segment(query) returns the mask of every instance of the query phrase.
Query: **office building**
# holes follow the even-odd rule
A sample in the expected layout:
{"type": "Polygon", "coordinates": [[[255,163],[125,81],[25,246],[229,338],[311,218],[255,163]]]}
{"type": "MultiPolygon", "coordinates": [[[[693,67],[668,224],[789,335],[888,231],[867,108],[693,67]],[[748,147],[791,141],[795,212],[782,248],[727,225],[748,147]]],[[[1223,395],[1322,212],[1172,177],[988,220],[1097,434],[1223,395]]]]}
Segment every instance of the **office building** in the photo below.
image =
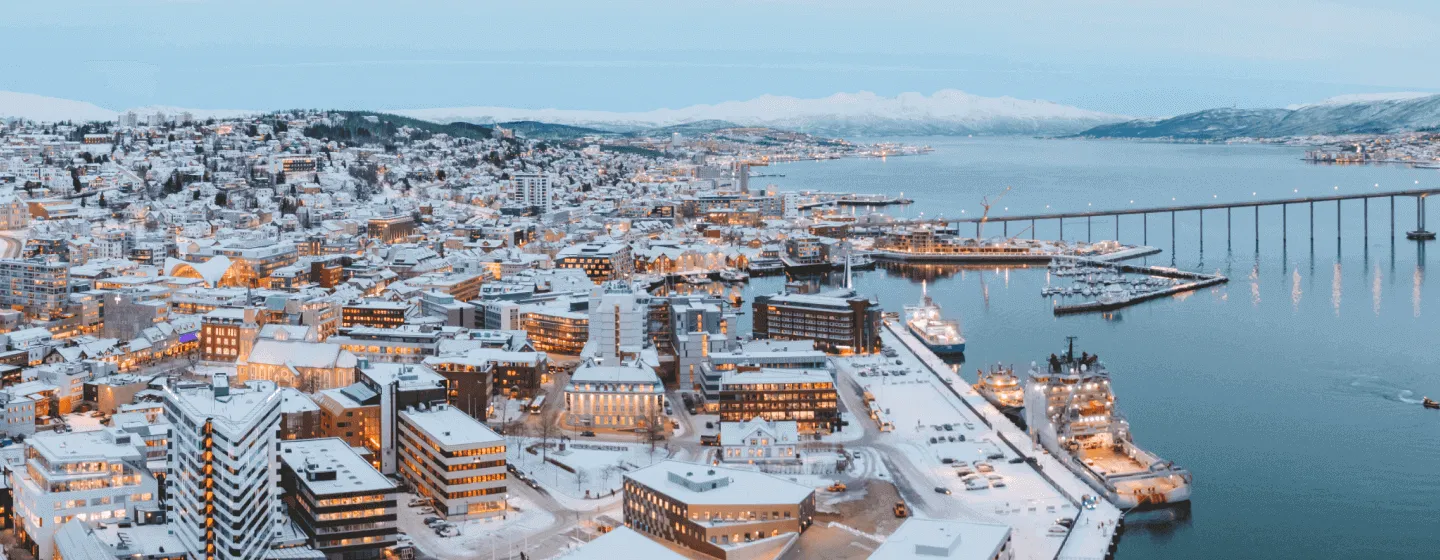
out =
{"type": "Polygon", "coordinates": [[[1006,525],[933,519],[909,518],[868,556],[871,560],[1009,560],[1014,557],[1012,542],[1012,529],[1006,525]]]}
{"type": "Polygon", "coordinates": [[[115,428],[89,432],[47,433],[29,438],[24,467],[11,470],[17,533],[28,544],[37,558],[52,558],[54,554],[54,535],[62,525],[76,519],[85,522],[133,521],[156,514],[157,482],[146,466],[145,443],[139,437],[115,428]]]}
{"type": "Polygon", "coordinates": [[[574,372],[564,390],[567,414],[566,423],[572,426],[601,428],[621,430],[643,428],[657,428],[656,423],[663,422],[664,391],[660,379],[648,366],[632,363],[612,366],[589,364],[583,365],[574,372]]]}
{"type": "Polygon", "coordinates": [[[399,444],[400,472],[415,488],[418,494],[430,500],[437,513],[451,520],[468,519],[501,515],[506,509],[506,456],[504,439],[483,424],[458,409],[443,404],[423,409],[413,408],[399,412],[399,444]]]}
{"type": "Polygon", "coordinates": [[[814,488],[754,471],[668,460],[624,475],[623,516],[627,527],[655,538],[722,560],[775,557],[796,537],[813,523],[815,497],[814,488]]]}
{"type": "Polygon", "coordinates": [[[849,291],[842,291],[825,294],[781,294],[756,296],[753,302],[753,333],[756,338],[782,340],[813,340],[817,349],[834,354],[868,354],[880,351],[880,327],[882,310],[877,300],[860,297],[849,291]]]}
{"type": "Polygon", "coordinates": [[[772,421],[795,421],[802,434],[829,433],[839,428],[838,396],[833,378],[827,370],[787,369],[737,369],[723,373],[718,403],[721,422],[746,422],[757,417],[772,421]]]}
{"type": "Polygon", "coordinates": [[[341,326],[345,327],[364,326],[379,328],[394,328],[404,324],[410,305],[406,303],[377,300],[369,300],[349,303],[342,306],[342,315],[341,326]]]}
{"type": "Polygon", "coordinates": [[[333,438],[284,442],[280,444],[281,486],[284,491],[283,499],[291,518],[307,536],[311,546],[324,554],[327,560],[369,560],[382,558],[383,550],[397,542],[399,537],[397,522],[399,508],[397,487],[342,440],[333,438]]]}

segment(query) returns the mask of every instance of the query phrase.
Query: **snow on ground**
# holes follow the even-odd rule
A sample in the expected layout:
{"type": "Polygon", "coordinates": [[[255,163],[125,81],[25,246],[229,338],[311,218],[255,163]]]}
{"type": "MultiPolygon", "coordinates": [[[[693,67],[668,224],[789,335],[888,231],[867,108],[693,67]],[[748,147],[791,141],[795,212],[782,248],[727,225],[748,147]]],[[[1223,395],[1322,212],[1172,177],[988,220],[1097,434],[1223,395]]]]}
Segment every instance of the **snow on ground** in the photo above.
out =
{"type": "Polygon", "coordinates": [[[71,413],[63,416],[63,420],[66,426],[73,432],[85,432],[101,430],[105,428],[100,418],[91,416],[91,413],[71,413]]]}
{"type": "Polygon", "coordinates": [[[841,413],[841,419],[847,423],[838,432],[821,436],[821,441],[829,443],[843,443],[856,441],[864,437],[866,430],[866,426],[870,421],[862,411],[847,411],[841,413]]]}
{"type": "MultiPolygon", "coordinates": [[[[527,448],[539,444],[539,438],[516,438],[518,444],[507,446],[507,459],[517,469],[540,484],[558,501],[573,509],[594,510],[594,505],[577,504],[576,500],[596,500],[602,497],[618,496],[624,474],[672,457],[664,441],[659,443],[652,450],[649,444],[615,442],[589,439],[565,441],[565,451],[559,451],[557,443],[553,439],[548,454],[537,447],[533,455],[527,448]],[[565,465],[572,470],[559,467],[555,462],[565,465]]],[[[682,451],[672,458],[683,460],[689,453],[682,451]]]]}
{"type": "Polygon", "coordinates": [[[522,496],[512,496],[509,500],[510,510],[503,516],[453,522],[458,533],[449,537],[441,537],[423,522],[428,517],[435,517],[434,513],[422,513],[421,507],[409,507],[408,503],[417,497],[413,494],[400,494],[398,522],[401,532],[409,536],[419,550],[440,560],[466,560],[493,555],[508,557],[528,548],[528,537],[544,532],[556,522],[555,516],[522,496]]]}

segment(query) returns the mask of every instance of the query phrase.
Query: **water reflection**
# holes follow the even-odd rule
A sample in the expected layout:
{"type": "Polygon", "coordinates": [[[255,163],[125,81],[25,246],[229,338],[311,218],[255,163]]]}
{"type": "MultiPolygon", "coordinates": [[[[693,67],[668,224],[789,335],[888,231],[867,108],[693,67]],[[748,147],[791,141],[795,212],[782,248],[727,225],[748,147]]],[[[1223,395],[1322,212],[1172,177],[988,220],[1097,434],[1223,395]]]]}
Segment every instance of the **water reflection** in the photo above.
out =
{"type": "Polygon", "coordinates": [[[1301,286],[1301,276],[1297,266],[1292,273],[1292,288],[1291,292],[1293,309],[1298,312],[1303,293],[1301,286]]]}
{"type": "Polygon", "coordinates": [[[1378,263],[1375,263],[1372,281],[1372,291],[1373,311],[1376,316],[1380,315],[1382,292],[1382,272],[1378,263]]]}
{"type": "Polygon", "coordinates": [[[1336,316],[1339,316],[1342,292],[1341,264],[1337,262],[1333,265],[1332,284],[1332,304],[1336,316]]]}

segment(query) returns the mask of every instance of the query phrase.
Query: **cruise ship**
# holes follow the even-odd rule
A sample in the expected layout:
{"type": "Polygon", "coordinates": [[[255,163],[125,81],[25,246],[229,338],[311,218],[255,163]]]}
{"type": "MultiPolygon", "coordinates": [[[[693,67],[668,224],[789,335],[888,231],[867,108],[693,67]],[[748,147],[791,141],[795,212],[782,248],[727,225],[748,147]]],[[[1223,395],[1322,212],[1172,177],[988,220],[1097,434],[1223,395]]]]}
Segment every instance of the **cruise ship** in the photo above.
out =
{"type": "Polygon", "coordinates": [[[990,367],[989,371],[977,370],[977,383],[973,386],[977,392],[998,409],[1004,412],[1013,412],[1024,406],[1024,391],[1018,377],[1013,374],[1013,367],[1007,367],[997,364],[990,367]]]}
{"type": "Polygon", "coordinates": [[[909,331],[922,341],[935,354],[963,354],[965,350],[965,341],[958,321],[941,319],[941,309],[928,297],[928,286],[922,282],[922,299],[919,306],[905,306],[906,316],[906,325],[909,331]]]}
{"type": "Polygon", "coordinates": [[[1073,353],[1074,337],[1070,337],[1068,350],[1062,356],[1051,355],[1045,365],[1031,367],[1024,393],[1025,417],[1030,436],[1096,490],[1122,509],[1164,506],[1190,501],[1192,478],[1190,472],[1133,444],[1128,423],[1116,409],[1109,373],[1094,355],[1084,354],[1077,358],[1073,353]]]}

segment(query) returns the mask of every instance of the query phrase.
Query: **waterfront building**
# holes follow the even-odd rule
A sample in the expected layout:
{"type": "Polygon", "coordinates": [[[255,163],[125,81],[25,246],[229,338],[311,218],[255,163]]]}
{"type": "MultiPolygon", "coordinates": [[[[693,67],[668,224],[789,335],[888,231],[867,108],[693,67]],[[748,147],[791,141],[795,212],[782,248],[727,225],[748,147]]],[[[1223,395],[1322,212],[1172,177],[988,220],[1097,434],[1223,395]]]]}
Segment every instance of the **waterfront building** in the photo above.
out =
{"type": "Polygon", "coordinates": [[[279,498],[277,447],[282,397],[275,383],[255,380],[240,387],[231,387],[227,375],[216,375],[211,384],[198,386],[168,386],[164,391],[166,420],[171,424],[166,503],[170,526],[192,559],[249,560],[264,558],[273,539],[286,522],[279,498]]]}
{"type": "Polygon", "coordinates": [[[833,377],[827,370],[787,369],[764,369],[739,369],[723,372],[718,400],[718,405],[721,422],[745,422],[757,417],[773,421],[795,421],[802,434],[830,433],[839,427],[838,395],[833,377]]]}
{"type": "Polygon", "coordinates": [[[857,296],[853,292],[842,290],[825,294],[780,294],[756,296],[753,302],[753,333],[755,337],[782,340],[813,340],[817,349],[834,354],[868,354],[880,351],[880,327],[882,310],[877,300],[857,296]]]}
{"type": "Polygon", "coordinates": [[[306,535],[311,546],[324,554],[327,560],[369,560],[382,558],[382,551],[399,540],[397,521],[399,509],[397,487],[342,440],[334,438],[285,441],[280,444],[281,487],[284,491],[283,499],[291,518],[306,535]]]}
{"type": "Polygon", "coordinates": [[[419,495],[430,500],[437,513],[449,520],[459,520],[500,515],[507,510],[505,440],[483,424],[458,409],[444,404],[425,408],[412,408],[401,411],[398,416],[400,473],[412,484],[419,495]]]}
{"type": "Polygon", "coordinates": [[[668,460],[625,474],[623,511],[625,526],[644,534],[722,560],[768,557],[778,554],[814,522],[815,493],[813,488],[754,471],[668,460]]]}
{"type": "Polygon", "coordinates": [[[620,243],[589,243],[566,247],[555,255],[556,267],[564,269],[578,269],[584,271],[587,277],[597,284],[612,280],[630,278],[634,271],[634,258],[628,245],[620,243]]]}

